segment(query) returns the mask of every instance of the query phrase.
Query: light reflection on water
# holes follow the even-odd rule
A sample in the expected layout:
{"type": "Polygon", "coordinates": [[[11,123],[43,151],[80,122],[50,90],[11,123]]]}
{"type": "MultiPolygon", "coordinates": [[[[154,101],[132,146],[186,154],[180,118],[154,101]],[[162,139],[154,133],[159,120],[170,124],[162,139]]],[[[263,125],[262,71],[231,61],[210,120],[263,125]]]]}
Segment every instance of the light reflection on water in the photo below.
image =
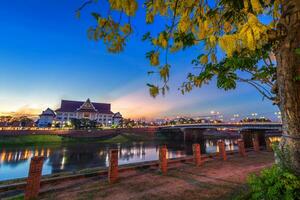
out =
{"type": "MultiPolygon", "coordinates": [[[[36,156],[45,156],[42,174],[44,175],[70,171],[76,171],[88,168],[97,167],[108,167],[108,150],[113,147],[97,143],[79,143],[77,144],[58,146],[40,146],[34,147],[34,146],[22,148],[17,147],[4,149],[4,147],[0,147],[0,181],[18,178],[22,178],[27,176],[31,157],[36,156]]],[[[119,165],[149,161],[158,160],[159,155],[159,144],[138,142],[132,142],[134,143],[123,145],[114,145],[113,148],[119,148],[119,165]]],[[[167,142],[166,144],[168,148],[168,158],[176,158],[188,155],[192,155],[192,144],[186,144],[175,142],[167,142]]],[[[205,140],[200,143],[202,153],[209,153],[218,152],[219,150],[217,146],[217,140],[205,140]]],[[[237,139],[225,139],[226,150],[237,150],[237,139]]]]}

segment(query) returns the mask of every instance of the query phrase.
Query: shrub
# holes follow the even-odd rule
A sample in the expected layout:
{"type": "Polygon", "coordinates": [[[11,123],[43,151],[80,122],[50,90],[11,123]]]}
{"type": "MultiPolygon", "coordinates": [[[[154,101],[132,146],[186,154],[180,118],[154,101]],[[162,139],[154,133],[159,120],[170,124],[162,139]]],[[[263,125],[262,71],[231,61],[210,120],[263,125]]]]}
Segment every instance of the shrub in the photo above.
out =
{"type": "Polygon", "coordinates": [[[261,173],[259,177],[253,174],[248,177],[248,183],[250,187],[250,199],[257,200],[295,200],[300,199],[300,178],[293,174],[287,170],[281,168],[277,165],[274,165],[272,168],[264,169],[261,173]]]}

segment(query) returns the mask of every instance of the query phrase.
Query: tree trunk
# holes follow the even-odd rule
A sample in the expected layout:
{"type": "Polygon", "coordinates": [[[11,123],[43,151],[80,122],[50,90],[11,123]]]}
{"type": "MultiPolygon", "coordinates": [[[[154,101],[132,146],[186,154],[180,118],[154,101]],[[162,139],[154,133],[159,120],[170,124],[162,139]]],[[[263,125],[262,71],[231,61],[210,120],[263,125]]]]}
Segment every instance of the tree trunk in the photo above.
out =
{"type": "Polygon", "coordinates": [[[283,136],[280,145],[280,147],[285,156],[281,161],[289,166],[296,174],[300,175],[300,55],[296,53],[296,49],[300,47],[300,0],[285,0],[282,9],[282,15],[278,25],[278,29],[284,32],[286,35],[279,43],[276,51],[277,69],[277,75],[278,93],[280,101],[280,107],[282,115],[283,129],[283,136]]]}

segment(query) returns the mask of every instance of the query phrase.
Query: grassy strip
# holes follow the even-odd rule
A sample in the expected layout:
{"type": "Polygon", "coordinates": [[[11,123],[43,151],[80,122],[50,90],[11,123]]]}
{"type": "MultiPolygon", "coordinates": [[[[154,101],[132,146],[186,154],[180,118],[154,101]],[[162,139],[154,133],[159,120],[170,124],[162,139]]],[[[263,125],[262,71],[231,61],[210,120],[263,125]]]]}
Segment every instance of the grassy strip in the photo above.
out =
{"type": "Polygon", "coordinates": [[[152,139],[143,135],[133,134],[132,133],[128,134],[124,133],[125,134],[121,134],[111,138],[103,140],[104,141],[100,141],[98,142],[110,144],[119,143],[127,143],[132,142],[147,141],[152,140],[152,139]]]}
{"type": "Polygon", "coordinates": [[[125,143],[130,142],[130,139],[124,135],[118,135],[116,136],[108,139],[102,140],[104,141],[100,141],[98,142],[105,143],[109,143],[107,144],[112,143],[125,143]]]}
{"type": "Polygon", "coordinates": [[[24,200],[24,195],[22,194],[20,195],[19,195],[7,198],[6,200],[24,200]]]}
{"type": "Polygon", "coordinates": [[[0,145],[8,146],[12,146],[16,145],[20,146],[27,145],[46,144],[59,144],[63,142],[74,142],[78,140],[72,138],[68,138],[56,135],[20,135],[18,136],[0,136],[0,145]]]}
{"type": "Polygon", "coordinates": [[[54,144],[68,143],[85,142],[95,142],[108,144],[125,143],[133,142],[146,141],[153,140],[153,138],[148,137],[144,135],[134,134],[131,133],[129,134],[124,133],[111,138],[106,139],[98,138],[78,138],[66,137],[55,135],[29,135],[7,136],[0,136],[0,145],[7,146],[26,146],[33,145],[54,144]]]}

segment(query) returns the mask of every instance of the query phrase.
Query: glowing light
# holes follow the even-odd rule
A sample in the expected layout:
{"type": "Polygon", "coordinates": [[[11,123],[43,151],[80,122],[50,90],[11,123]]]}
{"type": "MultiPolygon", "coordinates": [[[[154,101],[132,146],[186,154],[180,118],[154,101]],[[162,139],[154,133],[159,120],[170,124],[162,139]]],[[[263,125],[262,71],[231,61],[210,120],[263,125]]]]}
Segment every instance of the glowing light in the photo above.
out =
{"type": "Polygon", "coordinates": [[[65,165],[65,157],[64,155],[61,162],[61,166],[60,169],[63,170],[65,165]]]}
{"type": "Polygon", "coordinates": [[[6,153],[4,150],[1,154],[1,161],[0,159],[1,163],[5,161],[6,153]]]}

